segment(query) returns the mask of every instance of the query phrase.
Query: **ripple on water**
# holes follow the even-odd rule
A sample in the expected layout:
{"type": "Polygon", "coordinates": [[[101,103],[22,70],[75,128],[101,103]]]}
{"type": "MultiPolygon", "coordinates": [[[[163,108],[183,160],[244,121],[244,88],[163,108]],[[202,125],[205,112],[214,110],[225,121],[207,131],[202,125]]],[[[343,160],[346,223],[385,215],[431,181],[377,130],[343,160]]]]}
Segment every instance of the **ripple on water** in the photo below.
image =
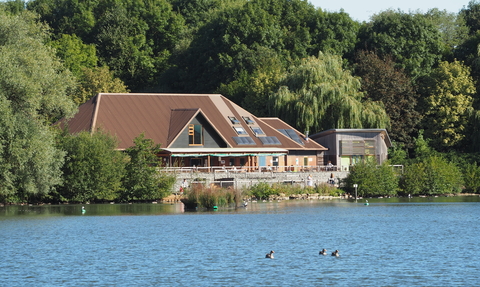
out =
{"type": "Polygon", "coordinates": [[[373,199],[368,208],[359,202],[322,202],[260,203],[239,212],[194,213],[180,214],[170,213],[133,215],[132,207],[128,207],[129,215],[107,216],[90,210],[87,216],[58,215],[50,216],[24,216],[0,217],[0,251],[4,257],[0,261],[0,286],[47,286],[99,285],[104,286],[212,286],[300,286],[333,285],[356,286],[362,285],[397,286],[472,286],[478,283],[480,249],[476,243],[480,237],[478,202],[376,203],[373,199]],[[322,248],[327,248],[329,254],[336,249],[340,250],[341,257],[317,255],[322,248]],[[263,258],[271,250],[275,250],[275,259],[263,258]]]}

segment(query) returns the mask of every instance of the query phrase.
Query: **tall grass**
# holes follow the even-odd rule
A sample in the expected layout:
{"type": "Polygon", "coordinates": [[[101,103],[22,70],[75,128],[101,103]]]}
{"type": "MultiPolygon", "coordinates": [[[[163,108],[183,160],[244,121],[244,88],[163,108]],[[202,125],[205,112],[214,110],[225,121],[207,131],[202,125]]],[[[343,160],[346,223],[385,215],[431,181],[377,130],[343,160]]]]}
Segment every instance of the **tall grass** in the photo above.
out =
{"type": "Polygon", "coordinates": [[[238,190],[227,188],[220,188],[213,186],[207,188],[202,185],[197,185],[186,191],[186,198],[181,201],[186,205],[187,208],[192,209],[198,207],[204,208],[211,209],[215,207],[223,207],[236,206],[240,205],[243,199],[242,196],[242,192],[238,190]]]}

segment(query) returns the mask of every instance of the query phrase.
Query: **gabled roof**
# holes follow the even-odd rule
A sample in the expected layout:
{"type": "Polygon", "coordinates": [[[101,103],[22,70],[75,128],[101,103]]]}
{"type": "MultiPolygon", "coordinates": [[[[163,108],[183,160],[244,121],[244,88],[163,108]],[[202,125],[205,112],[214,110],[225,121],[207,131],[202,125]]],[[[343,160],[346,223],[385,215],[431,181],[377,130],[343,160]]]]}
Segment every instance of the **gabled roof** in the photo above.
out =
{"type": "MultiPolygon", "coordinates": [[[[228,148],[280,148],[290,150],[308,149],[325,150],[327,149],[311,140],[301,144],[282,134],[276,127],[280,126],[293,129],[279,119],[264,119],[258,118],[220,94],[147,94],[125,93],[118,94],[108,93],[100,93],[79,107],[79,111],[72,119],[59,121],[62,126],[67,122],[70,133],[77,133],[81,131],[87,131],[94,132],[98,129],[105,130],[116,136],[119,141],[119,149],[125,149],[133,145],[133,140],[144,131],[145,137],[151,139],[163,148],[169,148],[178,138],[180,134],[194,118],[201,114],[225,142],[228,148]],[[242,127],[248,134],[255,144],[246,146],[237,143],[234,138],[238,135],[228,117],[234,117],[240,121],[236,126],[242,127]],[[252,130],[252,126],[261,128],[266,136],[277,137],[281,144],[275,144],[263,143],[252,130]],[[255,123],[249,125],[244,121],[247,116],[255,123]]],[[[297,132],[304,139],[303,135],[297,132]]]]}

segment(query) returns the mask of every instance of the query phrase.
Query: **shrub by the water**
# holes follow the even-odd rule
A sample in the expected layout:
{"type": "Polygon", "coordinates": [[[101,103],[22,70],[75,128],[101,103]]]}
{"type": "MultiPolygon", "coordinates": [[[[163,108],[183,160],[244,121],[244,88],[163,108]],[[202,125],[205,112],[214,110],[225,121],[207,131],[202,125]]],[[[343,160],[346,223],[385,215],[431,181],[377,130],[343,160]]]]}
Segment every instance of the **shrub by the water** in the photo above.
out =
{"type": "Polygon", "coordinates": [[[436,195],[453,193],[457,193],[461,192],[463,178],[459,168],[455,163],[451,162],[440,156],[433,155],[425,158],[418,162],[406,166],[404,174],[401,181],[401,185],[404,194],[419,195],[436,195]]]}
{"type": "Polygon", "coordinates": [[[301,194],[319,194],[325,196],[339,196],[344,192],[334,186],[324,183],[319,184],[312,188],[306,188],[300,185],[290,185],[280,184],[276,183],[271,185],[265,182],[263,182],[254,185],[247,189],[247,193],[248,195],[257,199],[267,199],[273,196],[278,196],[280,195],[288,197],[292,195],[301,194]]]}
{"type": "Polygon", "coordinates": [[[265,182],[255,184],[248,189],[248,194],[258,199],[268,199],[270,195],[273,195],[278,194],[273,187],[269,184],[265,182]]]}
{"type": "Polygon", "coordinates": [[[475,162],[471,164],[466,164],[464,168],[463,176],[465,188],[464,192],[479,193],[480,191],[480,168],[477,163],[478,162],[475,162]]]}
{"type": "Polygon", "coordinates": [[[358,163],[353,166],[348,176],[344,180],[345,189],[354,196],[355,192],[354,184],[358,184],[357,190],[357,194],[359,197],[372,196],[393,196],[397,195],[399,178],[393,169],[386,163],[379,166],[373,162],[368,162],[364,163],[358,163]]]}

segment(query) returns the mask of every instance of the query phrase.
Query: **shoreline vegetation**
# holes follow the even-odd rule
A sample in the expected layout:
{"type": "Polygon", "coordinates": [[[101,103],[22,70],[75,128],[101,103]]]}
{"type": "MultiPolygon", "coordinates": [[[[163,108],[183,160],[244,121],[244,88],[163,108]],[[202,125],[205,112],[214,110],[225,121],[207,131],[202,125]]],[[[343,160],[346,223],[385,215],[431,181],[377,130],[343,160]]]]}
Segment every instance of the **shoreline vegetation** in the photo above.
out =
{"type": "MultiPolygon", "coordinates": [[[[259,184],[247,190],[238,190],[226,188],[195,188],[186,190],[184,195],[175,194],[161,200],[166,203],[181,202],[185,205],[185,210],[195,210],[199,208],[207,209],[247,207],[249,203],[264,202],[278,202],[286,200],[330,200],[337,199],[354,200],[356,196],[345,192],[337,187],[326,184],[310,188],[298,188],[292,187],[286,188],[280,185],[275,185],[259,184]],[[282,192],[275,192],[277,190],[282,192]]],[[[479,194],[471,193],[447,193],[449,194],[405,196],[400,195],[390,196],[377,196],[357,197],[358,200],[376,198],[412,198],[417,197],[421,198],[440,197],[473,196],[480,196],[479,194]]]]}
{"type": "MultiPolygon", "coordinates": [[[[229,189],[219,189],[214,191],[210,190],[197,193],[185,193],[184,195],[172,194],[158,201],[113,202],[88,202],[83,204],[142,204],[149,203],[154,204],[163,203],[167,204],[178,203],[183,203],[186,210],[194,210],[199,208],[208,209],[213,209],[215,206],[223,208],[234,208],[245,207],[244,203],[271,202],[279,202],[287,200],[331,200],[336,199],[351,200],[355,200],[355,196],[350,194],[332,195],[328,195],[317,193],[312,193],[304,189],[304,193],[291,194],[287,195],[283,193],[276,195],[272,195],[265,199],[259,199],[253,196],[249,196],[243,197],[239,200],[235,197],[230,196],[233,194],[242,194],[240,192],[229,189]]],[[[427,195],[403,196],[399,195],[395,196],[379,196],[357,197],[358,200],[371,199],[396,198],[427,198],[450,197],[480,197],[480,194],[472,193],[449,193],[451,194],[427,195]]],[[[0,203],[0,207],[9,206],[22,206],[27,205],[31,206],[52,205],[69,205],[82,204],[84,203],[64,202],[52,203],[54,202],[44,203],[40,202],[38,203],[0,203]]]]}

